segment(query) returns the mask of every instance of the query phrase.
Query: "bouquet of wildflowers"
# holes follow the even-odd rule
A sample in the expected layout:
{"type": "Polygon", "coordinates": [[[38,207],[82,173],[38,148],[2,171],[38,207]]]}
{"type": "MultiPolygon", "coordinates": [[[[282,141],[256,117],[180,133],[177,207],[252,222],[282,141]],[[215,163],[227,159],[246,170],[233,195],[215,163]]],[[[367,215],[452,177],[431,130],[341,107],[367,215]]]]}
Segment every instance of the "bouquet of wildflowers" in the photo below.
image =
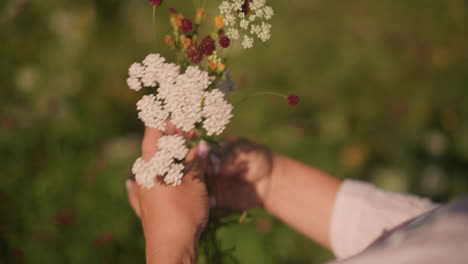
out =
{"type": "MultiPolygon", "coordinates": [[[[192,17],[188,17],[173,8],[168,9],[172,33],[165,36],[165,42],[175,54],[176,62],[169,62],[159,54],[148,54],[141,63],[133,63],[130,67],[127,82],[130,89],[138,91],[144,88],[155,88],[155,93],[143,96],[137,103],[138,116],[146,126],[165,131],[167,120],[184,132],[183,136],[177,135],[165,135],[157,142],[159,151],[148,162],[139,157],[134,164],[132,170],[138,184],[147,188],[153,187],[156,176],[168,185],[177,186],[183,182],[184,160],[189,148],[201,140],[216,144],[215,140],[225,129],[232,117],[233,105],[227,101],[229,93],[236,90],[236,86],[232,79],[226,63],[225,50],[238,42],[242,48],[248,49],[253,47],[256,41],[264,42],[270,39],[271,26],[269,22],[273,16],[273,9],[267,5],[266,0],[225,0],[220,3],[217,16],[207,19],[203,8],[198,8],[192,17]],[[203,33],[199,30],[202,23],[211,23],[211,32],[203,33]],[[194,141],[192,134],[198,135],[194,141]]],[[[210,233],[205,237],[211,237],[213,246],[218,250],[214,235],[218,225],[209,225],[205,233],[210,233]]],[[[153,7],[153,27],[155,11],[162,4],[163,0],[149,0],[153,7]]],[[[297,96],[291,95],[287,98],[289,104],[297,104],[298,100],[297,96]]],[[[222,257],[214,258],[211,263],[221,263],[222,257]]],[[[213,256],[221,256],[220,252],[214,252],[213,256]]]]}
{"type": "MultiPolygon", "coordinates": [[[[142,96],[137,104],[138,116],[146,126],[164,131],[167,120],[186,133],[196,133],[198,140],[209,140],[222,133],[232,117],[233,106],[227,101],[228,96],[236,87],[226,66],[226,58],[219,54],[239,40],[243,48],[252,48],[256,39],[265,43],[270,37],[271,26],[269,22],[273,15],[273,9],[266,4],[266,0],[225,0],[219,6],[219,14],[211,19],[212,31],[204,34],[199,30],[202,23],[207,21],[204,8],[198,8],[193,18],[187,17],[173,8],[169,8],[169,17],[172,27],[172,34],[166,35],[165,41],[175,53],[177,61],[172,64],[159,54],[150,54],[140,63],[133,63],[130,67],[127,82],[130,89],[138,91],[144,88],[156,88],[156,93],[142,96]]],[[[139,184],[150,189],[153,185],[155,177],[160,177],[167,184],[175,186],[181,184],[184,166],[183,160],[188,151],[189,141],[183,136],[169,135],[161,138],[158,143],[159,152],[148,162],[140,158],[134,163],[133,172],[139,184]]],[[[163,0],[150,0],[154,10],[162,4],[163,0]]]]}

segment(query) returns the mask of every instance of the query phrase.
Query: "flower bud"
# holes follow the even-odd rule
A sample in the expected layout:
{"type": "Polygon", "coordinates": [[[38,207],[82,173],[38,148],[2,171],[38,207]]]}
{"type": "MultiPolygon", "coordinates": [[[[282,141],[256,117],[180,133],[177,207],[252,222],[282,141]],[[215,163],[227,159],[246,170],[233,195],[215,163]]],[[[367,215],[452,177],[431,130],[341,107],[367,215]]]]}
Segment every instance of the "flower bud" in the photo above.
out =
{"type": "Polygon", "coordinates": [[[200,23],[204,17],[205,16],[205,12],[204,8],[198,8],[196,14],[195,22],[196,24],[200,24],[200,23]]]}
{"type": "Polygon", "coordinates": [[[218,17],[217,15],[214,19],[215,24],[216,28],[218,28],[219,29],[224,27],[225,25],[224,20],[224,16],[220,15],[218,17]]]}

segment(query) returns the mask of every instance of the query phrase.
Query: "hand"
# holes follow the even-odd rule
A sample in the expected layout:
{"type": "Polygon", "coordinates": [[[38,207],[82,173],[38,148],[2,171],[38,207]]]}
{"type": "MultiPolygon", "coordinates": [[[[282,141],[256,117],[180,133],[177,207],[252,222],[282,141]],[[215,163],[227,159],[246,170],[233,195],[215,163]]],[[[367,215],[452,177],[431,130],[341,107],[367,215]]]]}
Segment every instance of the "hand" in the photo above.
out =
{"type": "MultiPolygon", "coordinates": [[[[203,179],[204,168],[208,152],[207,144],[202,143],[190,150],[186,160],[186,172],[181,185],[176,187],[168,186],[158,181],[153,188],[149,189],[142,188],[133,181],[129,180],[127,184],[129,200],[132,207],[142,222],[146,243],[147,263],[195,263],[197,252],[198,239],[206,224],[208,217],[208,206],[207,193],[203,179]]],[[[145,134],[142,145],[142,158],[149,161],[157,151],[157,141],[163,134],[156,129],[146,128],[145,134]]],[[[165,133],[172,134],[181,134],[169,123],[165,133]]]]}
{"type": "Polygon", "coordinates": [[[211,167],[210,172],[216,175],[216,190],[215,195],[217,206],[238,210],[244,210],[263,205],[268,195],[274,159],[274,155],[268,148],[257,145],[245,139],[231,139],[220,142],[220,149],[212,152],[211,159],[211,167]]]}

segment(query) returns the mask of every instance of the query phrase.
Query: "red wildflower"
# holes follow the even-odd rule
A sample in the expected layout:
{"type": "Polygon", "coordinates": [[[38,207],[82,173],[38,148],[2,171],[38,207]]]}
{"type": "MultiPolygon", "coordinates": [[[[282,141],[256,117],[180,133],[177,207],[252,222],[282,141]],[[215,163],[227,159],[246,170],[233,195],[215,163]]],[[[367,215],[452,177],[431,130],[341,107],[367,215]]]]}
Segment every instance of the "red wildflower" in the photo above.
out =
{"type": "Polygon", "coordinates": [[[183,32],[188,33],[192,32],[193,28],[193,23],[191,19],[185,18],[182,21],[182,23],[181,28],[183,32]]]}
{"type": "Polygon", "coordinates": [[[250,6],[250,4],[251,0],[245,0],[243,5],[242,6],[242,12],[245,14],[249,13],[251,9],[250,6]]]}
{"type": "Polygon", "coordinates": [[[174,8],[169,8],[169,15],[172,16],[176,16],[178,13],[178,11],[174,8]]]}
{"type": "Polygon", "coordinates": [[[103,233],[93,240],[92,244],[93,248],[98,249],[100,249],[107,246],[111,244],[115,241],[115,239],[112,233],[108,232],[105,232],[103,233]]]}
{"type": "Polygon", "coordinates": [[[299,102],[299,97],[295,94],[290,94],[289,96],[288,94],[287,100],[289,105],[294,106],[298,104],[299,102]]]}
{"type": "Polygon", "coordinates": [[[192,42],[187,48],[187,55],[192,63],[199,63],[203,58],[203,51],[201,47],[201,45],[196,42],[192,42]]]}
{"type": "Polygon", "coordinates": [[[154,6],[160,6],[162,4],[163,0],[149,0],[150,4],[154,6]]]}
{"type": "Polygon", "coordinates": [[[230,46],[230,41],[229,37],[225,36],[223,36],[219,39],[219,43],[222,48],[226,48],[230,46]]]}
{"type": "Polygon", "coordinates": [[[202,40],[201,44],[201,48],[203,52],[203,54],[208,56],[212,55],[215,49],[216,49],[214,40],[209,36],[207,36],[202,40]]]}
{"type": "Polygon", "coordinates": [[[224,35],[225,37],[225,31],[223,29],[219,29],[217,33],[219,38],[223,37],[224,35]]]}
{"type": "Polygon", "coordinates": [[[74,221],[74,216],[73,212],[69,211],[64,211],[66,212],[61,212],[55,215],[53,218],[55,224],[60,226],[64,226],[64,227],[72,225],[74,221]]]}

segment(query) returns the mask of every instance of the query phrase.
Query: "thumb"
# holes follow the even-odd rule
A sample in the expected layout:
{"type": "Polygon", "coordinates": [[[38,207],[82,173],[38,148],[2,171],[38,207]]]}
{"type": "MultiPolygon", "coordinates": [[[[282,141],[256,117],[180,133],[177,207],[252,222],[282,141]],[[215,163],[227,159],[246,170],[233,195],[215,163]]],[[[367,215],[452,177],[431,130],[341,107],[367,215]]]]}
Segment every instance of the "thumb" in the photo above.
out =
{"type": "Polygon", "coordinates": [[[202,140],[196,146],[191,149],[187,155],[186,160],[188,162],[192,162],[196,161],[197,162],[201,162],[205,163],[208,159],[208,155],[210,150],[210,146],[209,145],[206,141],[202,140]]]}
{"type": "Polygon", "coordinates": [[[207,166],[208,166],[208,157],[210,149],[210,148],[209,144],[205,141],[202,140],[195,147],[190,150],[187,156],[186,160],[188,165],[189,171],[196,171],[196,173],[203,177],[204,174],[207,166]]]}
{"type": "Polygon", "coordinates": [[[130,204],[137,216],[140,218],[141,213],[139,197],[138,192],[138,188],[133,180],[127,180],[126,183],[127,192],[129,201],[130,204]]]}

